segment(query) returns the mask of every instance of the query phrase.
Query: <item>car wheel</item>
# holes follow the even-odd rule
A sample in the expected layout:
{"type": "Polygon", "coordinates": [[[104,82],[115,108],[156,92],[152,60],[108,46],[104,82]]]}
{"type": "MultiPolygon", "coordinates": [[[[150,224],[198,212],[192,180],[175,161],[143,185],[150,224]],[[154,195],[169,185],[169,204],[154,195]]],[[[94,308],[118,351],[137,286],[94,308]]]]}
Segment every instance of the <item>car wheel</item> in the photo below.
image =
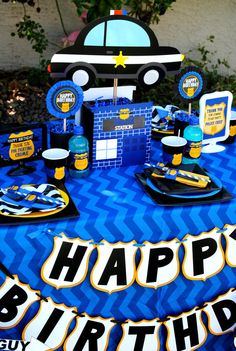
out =
{"type": "Polygon", "coordinates": [[[87,67],[79,66],[70,70],[67,74],[67,78],[71,80],[77,85],[78,85],[84,90],[86,90],[90,88],[93,84],[95,80],[95,75],[93,71],[89,68],[87,67]]]}
{"type": "Polygon", "coordinates": [[[156,87],[165,76],[165,70],[158,66],[150,66],[143,69],[142,69],[138,75],[138,81],[141,86],[145,88],[151,88],[156,87]]]}

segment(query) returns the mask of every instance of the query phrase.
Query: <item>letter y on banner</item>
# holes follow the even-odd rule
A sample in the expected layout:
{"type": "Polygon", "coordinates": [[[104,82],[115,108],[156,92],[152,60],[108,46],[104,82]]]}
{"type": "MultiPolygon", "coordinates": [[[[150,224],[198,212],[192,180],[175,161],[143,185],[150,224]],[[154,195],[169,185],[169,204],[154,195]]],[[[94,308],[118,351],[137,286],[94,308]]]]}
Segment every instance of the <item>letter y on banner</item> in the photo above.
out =
{"type": "Polygon", "coordinates": [[[87,273],[88,267],[88,263],[90,255],[94,248],[93,245],[89,244],[90,241],[84,241],[78,238],[73,239],[67,238],[62,232],[60,237],[58,236],[54,238],[54,247],[52,252],[43,265],[41,271],[41,277],[46,283],[51,285],[57,288],[68,288],[80,284],[85,278],[87,273]]]}
{"type": "Polygon", "coordinates": [[[157,319],[153,320],[143,320],[139,322],[134,322],[128,319],[122,326],[123,333],[122,338],[118,346],[117,351],[158,351],[160,348],[160,344],[158,335],[159,329],[161,324],[157,322],[157,319]]]}
{"type": "Polygon", "coordinates": [[[112,292],[119,291],[128,288],[134,282],[135,278],[136,269],[135,262],[135,258],[137,247],[133,245],[137,243],[134,241],[127,243],[120,242],[113,244],[111,244],[104,240],[99,244],[98,248],[98,257],[94,267],[91,274],[91,283],[95,289],[111,293],[112,292]]]}
{"type": "Polygon", "coordinates": [[[18,324],[25,314],[30,306],[36,301],[40,299],[36,294],[40,292],[30,288],[29,284],[24,284],[20,282],[17,275],[14,275],[14,279],[7,277],[4,283],[0,289],[0,329],[6,329],[11,328],[18,324]]]}

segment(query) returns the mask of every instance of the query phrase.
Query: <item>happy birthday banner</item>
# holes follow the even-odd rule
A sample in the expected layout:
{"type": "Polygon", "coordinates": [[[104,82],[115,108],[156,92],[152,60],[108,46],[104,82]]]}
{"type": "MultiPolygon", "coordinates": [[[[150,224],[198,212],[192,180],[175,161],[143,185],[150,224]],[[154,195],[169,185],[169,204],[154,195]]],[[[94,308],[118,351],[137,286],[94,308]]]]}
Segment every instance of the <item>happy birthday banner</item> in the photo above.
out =
{"type": "MultiPolygon", "coordinates": [[[[167,330],[166,348],[170,351],[187,350],[194,350],[203,344],[207,338],[207,330],[202,320],[202,311],[206,313],[208,320],[208,330],[215,335],[220,335],[233,331],[236,325],[236,289],[233,288],[213,301],[205,303],[203,308],[196,307],[190,311],[183,313],[176,317],[168,316],[164,322],[157,318],[152,320],[144,320],[137,322],[130,320],[119,323],[112,318],[92,317],[84,313],[82,314],[78,313],[77,308],[55,303],[50,297],[45,298],[40,295],[39,291],[32,289],[29,285],[21,283],[16,274],[11,277],[7,277],[3,285],[0,289],[0,329],[8,329],[17,325],[21,320],[31,305],[40,299],[40,307],[37,313],[25,327],[22,334],[22,339],[29,342],[33,338],[43,344],[36,349],[40,351],[46,350],[44,345],[51,349],[57,349],[63,344],[64,351],[105,351],[109,342],[110,333],[115,324],[120,324],[122,328],[123,334],[116,351],[157,351],[160,349],[159,330],[161,325],[164,325],[167,330]],[[71,323],[75,318],[76,324],[69,336],[67,336],[69,327],[71,323]]],[[[26,349],[28,345],[25,343],[21,345],[26,349]]]]}
{"type": "MultiPolygon", "coordinates": [[[[49,349],[57,349],[63,345],[64,351],[105,351],[108,345],[110,334],[115,325],[122,328],[122,336],[116,351],[158,351],[160,347],[159,331],[161,326],[167,330],[166,349],[170,351],[186,350],[191,351],[203,345],[207,338],[209,332],[217,336],[234,331],[236,324],[236,291],[233,287],[224,294],[219,296],[213,301],[205,302],[202,307],[196,307],[177,316],[168,316],[163,320],[158,319],[135,321],[130,320],[118,321],[113,318],[92,317],[85,313],[79,313],[76,306],[69,307],[64,304],[55,303],[51,297],[44,297],[39,290],[35,290],[29,285],[21,282],[17,275],[13,275],[2,265],[1,270],[8,276],[0,289],[0,329],[9,329],[18,325],[30,307],[35,303],[41,303],[37,313],[24,328],[22,334],[22,341],[12,341],[20,349],[28,351],[33,350],[32,346],[38,341],[37,351],[43,351],[49,349]],[[72,321],[77,321],[74,329],[67,335],[72,321]],[[207,317],[207,326],[202,322],[203,311],[207,317]]],[[[45,282],[57,288],[70,288],[81,283],[87,275],[89,258],[94,249],[98,249],[98,256],[90,277],[92,284],[95,288],[109,293],[127,288],[136,280],[138,284],[150,288],[157,288],[167,284],[176,279],[180,271],[178,253],[180,245],[184,246],[185,255],[182,265],[182,270],[185,277],[192,280],[204,280],[218,273],[223,269],[225,260],[231,267],[236,267],[236,225],[227,225],[221,230],[216,228],[209,232],[204,232],[195,237],[188,234],[180,241],[176,239],[153,244],[149,242],[138,244],[134,241],[127,243],[120,243],[111,244],[104,240],[99,243],[84,241],[78,238],[73,239],[66,237],[64,233],[54,238],[54,248],[42,267],[41,274],[45,282]],[[140,263],[136,269],[135,260],[137,249],[141,252],[140,263]],[[224,253],[221,243],[222,234],[226,240],[226,249],[224,253]]],[[[5,346],[12,350],[11,340],[1,340],[1,350],[5,346]]]]}
{"type": "Polygon", "coordinates": [[[205,280],[217,274],[224,268],[225,260],[229,266],[236,267],[236,226],[227,225],[221,230],[216,228],[209,232],[204,232],[197,236],[186,235],[180,242],[177,238],[170,241],[164,241],[157,243],[144,242],[143,244],[137,244],[135,240],[127,243],[121,242],[112,244],[104,240],[99,243],[95,243],[90,241],[84,241],[79,238],[71,239],[62,233],[54,238],[54,247],[50,255],[44,263],[41,270],[41,277],[48,284],[58,288],[71,288],[82,283],[87,274],[90,255],[95,248],[98,250],[98,256],[91,273],[90,280],[93,287],[98,290],[111,293],[126,289],[136,281],[139,285],[149,288],[157,288],[168,284],[177,278],[180,272],[180,264],[178,255],[179,247],[183,244],[185,253],[182,265],[182,272],[186,279],[193,280],[205,280]],[[137,268],[135,262],[137,250],[141,251],[141,259],[137,268]],[[221,243],[221,238],[223,234],[226,240],[226,251],[224,253],[221,243]]]}

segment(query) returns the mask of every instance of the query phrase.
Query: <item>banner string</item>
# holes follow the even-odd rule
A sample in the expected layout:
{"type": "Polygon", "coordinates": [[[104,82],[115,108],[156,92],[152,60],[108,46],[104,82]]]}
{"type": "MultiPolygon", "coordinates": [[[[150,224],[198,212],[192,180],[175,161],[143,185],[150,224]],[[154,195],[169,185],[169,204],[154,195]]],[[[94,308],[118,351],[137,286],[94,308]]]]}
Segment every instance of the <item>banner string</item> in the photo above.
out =
{"type": "Polygon", "coordinates": [[[0,262],[0,269],[5,275],[14,280],[15,278],[14,277],[10,272],[5,266],[4,264],[0,262]]]}
{"type": "Polygon", "coordinates": [[[198,311],[203,309],[203,308],[208,306],[208,303],[204,303],[203,305],[195,308],[195,311],[198,311]]]}

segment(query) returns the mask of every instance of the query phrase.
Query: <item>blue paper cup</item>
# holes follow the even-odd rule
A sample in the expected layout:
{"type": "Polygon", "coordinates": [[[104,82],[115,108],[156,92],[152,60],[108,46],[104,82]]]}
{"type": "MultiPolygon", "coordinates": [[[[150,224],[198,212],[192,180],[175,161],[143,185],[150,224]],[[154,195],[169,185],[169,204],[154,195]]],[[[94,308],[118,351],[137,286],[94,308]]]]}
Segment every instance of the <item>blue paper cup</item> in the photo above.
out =
{"type": "Polygon", "coordinates": [[[67,160],[70,152],[64,149],[56,148],[52,148],[44,151],[43,151],[42,155],[45,165],[47,176],[48,183],[54,185],[59,186],[65,182],[67,160]]]}
{"type": "Polygon", "coordinates": [[[163,161],[166,165],[166,163],[176,166],[180,165],[182,162],[182,160],[184,149],[187,143],[187,141],[185,138],[176,136],[167,136],[161,139],[163,155],[163,161]]]}

